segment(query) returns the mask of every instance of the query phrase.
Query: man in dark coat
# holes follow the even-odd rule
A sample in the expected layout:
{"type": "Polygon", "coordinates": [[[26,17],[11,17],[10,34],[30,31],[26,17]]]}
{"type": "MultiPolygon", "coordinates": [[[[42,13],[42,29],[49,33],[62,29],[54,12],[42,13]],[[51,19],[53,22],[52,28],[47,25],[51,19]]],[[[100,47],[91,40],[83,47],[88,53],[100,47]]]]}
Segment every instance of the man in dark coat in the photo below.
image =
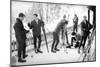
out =
{"type": "Polygon", "coordinates": [[[62,19],[61,21],[57,26],[54,32],[53,33],[53,41],[52,45],[51,52],[55,53],[57,53],[55,52],[60,50],[57,48],[59,41],[59,35],[61,31],[62,35],[62,39],[63,39],[63,35],[64,31],[63,31],[66,24],[68,24],[68,21],[66,19],[66,15],[64,15],[63,17],[63,21],[62,19]]]}
{"type": "Polygon", "coordinates": [[[82,47],[84,51],[85,44],[88,36],[89,36],[91,28],[92,28],[92,26],[87,19],[87,17],[85,16],[83,16],[83,21],[81,23],[82,37],[81,42],[79,48],[79,54],[80,52],[80,48],[82,47]]]}
{"type": "Polygon", "coordinates": [[[42,20],[38,19],[38,15],[36,14],[32,15],[34,16],[34,20],[32,21],[30,22],[32,23],[28,23],[29,28],[32,29],[33,32],[34,42],[35,53],[44,53],[40,50],[41,44],[41,27],[44,33],[44,22],[42,20]],[[36,45],[37,43],[37,38],[38,40],[38,45],[36,45]]]}
{"type": "Polygon", "coordinates": [[[22,60],[22,56],[21,58],[22,54],[24,59],[25,58],[27,57],[25,49],[26,49],[26,42],[25,44],[26,37],[26,33],[30,32],[26,30],[25,31],[23,24],[23,22],[22,22],[24,19],[25,15],[22,13],[20,13],[19,16],[20,17],[16,19],[16,22],[14,26],[15,34],[16,39],[18,43],[18,62],[26,62],[26,60],[22,60]]]}

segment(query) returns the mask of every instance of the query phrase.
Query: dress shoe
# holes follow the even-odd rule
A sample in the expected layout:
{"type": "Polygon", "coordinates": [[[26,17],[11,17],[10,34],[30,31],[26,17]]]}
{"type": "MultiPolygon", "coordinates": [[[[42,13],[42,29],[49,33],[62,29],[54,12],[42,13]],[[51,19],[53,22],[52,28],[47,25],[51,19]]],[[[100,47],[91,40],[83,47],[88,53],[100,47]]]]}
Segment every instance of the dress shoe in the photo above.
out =
{"type": "Polygon", "coordinates": [[[51,51],[52,53],[56,53],[56,51],[52,50],[51,51]]]}
{"type": "Polygon", "coordinates": [[[29,55],[24,55],[23,58],[25,58],[29,55]]]}
{"type": "Polygon", "coordinates": [[[26,60],[18,59],[18,62],[22,62],[22,63],[26,62],[26,60]]]}
{"type": "Polygon", "coordinates": [[[36,55],[38,52],[36,49],[35,51],[36,55]]]}
{"type": "Polygon", "coordinates": [[[40,50],[36,50],[40,53],[44,53],[40,50]]]}
{"type": "Polygon", "coordinates": [[[66,46],[66,48],[71,48],[71,46],[66,46]]]}
{"type": "Polygon", "coordinates": [[[59,49],[55,48],[56,51],[61,51],[59,49]]]}

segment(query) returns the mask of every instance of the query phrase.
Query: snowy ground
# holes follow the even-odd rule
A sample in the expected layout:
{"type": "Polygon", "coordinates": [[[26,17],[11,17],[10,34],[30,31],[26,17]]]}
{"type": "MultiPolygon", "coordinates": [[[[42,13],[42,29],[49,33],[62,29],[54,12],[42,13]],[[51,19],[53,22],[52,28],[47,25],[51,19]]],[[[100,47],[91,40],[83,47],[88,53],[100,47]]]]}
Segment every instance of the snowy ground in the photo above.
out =
{"type": "MultiPolygon", "coordinates": [[[[15,62],[16,60],[16,63],[13,62],[12,64],[17,65],[27,65],[36,64],[40,64],[55,63],[70,62],[78,62],[83,60],[83,58],[84,54],[80,53],[79,55],[78,50],[77,48],[68,48],[66,49],[65,47],[61,48],[61,41],[58,46],[58,48],[61,50],[56,53],[51,53],[52,38],[48,38],[47,41],[48,39],[49,50],[49,54],[47,51],[46,44],[45,46],[45,41],[42,41],[41,51],[42,49],[43,53],[42,54],[38,53],[37,55],[34,51],[34,47],[33,44],[32,44],[28,46],[27,47],[26,49],[28,56],[29,57],[25,58],[26,62],[24,63],[20,63],[17,61],[17,54],[16,56],[17,52],[16,51],[12,53],[12,57],[10,58],[14,57],[12,58],[16,58],[15,62]]],[[[69,34],[68,33],[69,43],[71,42],[71,36],[70,32],[68,32],[69,34]]],[[[95,43],[96,42],[92,43],[95,44],[95,43]]],[[[93,41],[95,41],[94,39],[93,41]]]]}
{"type": "MultiPolygon", "coordinates": [[[[64,48],[60,49],[60,51],[56,53],[51,53],[50,48],[49,49],[49,54],[47,51],[46,47],[44,46],[40,49],[44,52],[42,54],[38,53],[40,54],[35,54],[34,50],[29,51],[27,52],[28,56],[26,59],[28,61],[25,63],[21,63],[17,62],[16,65],[25,65],[36,64],[40,64],[51,63],[55,63],[68,62],[74,62],[81,61],[81,54],[78,54],[77,49],[67,49],[65,50],[64,48]]],[[[34,47],[32,45],[29,47],[34,47]]]]}

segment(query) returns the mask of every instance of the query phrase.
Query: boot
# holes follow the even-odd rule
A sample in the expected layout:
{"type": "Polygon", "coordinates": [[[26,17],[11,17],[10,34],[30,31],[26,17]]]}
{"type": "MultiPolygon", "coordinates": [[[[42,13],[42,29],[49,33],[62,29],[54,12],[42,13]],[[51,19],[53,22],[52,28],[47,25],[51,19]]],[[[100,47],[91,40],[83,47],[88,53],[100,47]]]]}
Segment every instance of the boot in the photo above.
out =
{"type": "Polygon", "coordinates": [[[25,58],[29,55],[23,55],[23,58],[25,58]]]}
{"type": "Polygon", "coordinates": [[[19,60],[17,61],[22,63],[26,62],[26,60],[18,59],[19,60]]]}
{"type": "Polygon", "coordinates": [[[36,50],[40,53],[42,53],[44,52],[40,50],[40,49],[36,50]]]}
{"type": "Polygon", "coordinates": [[[59,49],[55,48],[56,51],[61,51],[59,49]]]}

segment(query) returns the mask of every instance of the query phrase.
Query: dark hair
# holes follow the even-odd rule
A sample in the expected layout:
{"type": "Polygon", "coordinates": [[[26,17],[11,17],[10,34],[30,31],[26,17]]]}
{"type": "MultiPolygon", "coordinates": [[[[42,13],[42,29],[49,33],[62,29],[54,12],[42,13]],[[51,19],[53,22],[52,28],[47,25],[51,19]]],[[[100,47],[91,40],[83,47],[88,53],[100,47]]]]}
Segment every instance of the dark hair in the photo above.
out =
{"type": "Polygon", "coordinates": [[[76,33],[74,32],[72,32],[72,35],[76,35],[76,33]]]}
{"type": "Polygon", "coordinates": [[[22,13],[19,13],[19,17],[24,17],[26,16],[22,13]]]}
{"type": "Polygon", "coordinates": [[[66,15],[64,15],[63,18],[66,18],[66,15]]]}
{"type": "Polygon", "coordinates": [[[74,15],[77,16],[77,14],[74,15]]]}
{"type": "Polygon", "coordinates": [[[37,17],[39,16],[37,14],[33,14],[37,17]]]}
{"type": "Polygon", "coordinates": [[[87,18],[87,16],[83,16],[83,18],[87,18]]]}

